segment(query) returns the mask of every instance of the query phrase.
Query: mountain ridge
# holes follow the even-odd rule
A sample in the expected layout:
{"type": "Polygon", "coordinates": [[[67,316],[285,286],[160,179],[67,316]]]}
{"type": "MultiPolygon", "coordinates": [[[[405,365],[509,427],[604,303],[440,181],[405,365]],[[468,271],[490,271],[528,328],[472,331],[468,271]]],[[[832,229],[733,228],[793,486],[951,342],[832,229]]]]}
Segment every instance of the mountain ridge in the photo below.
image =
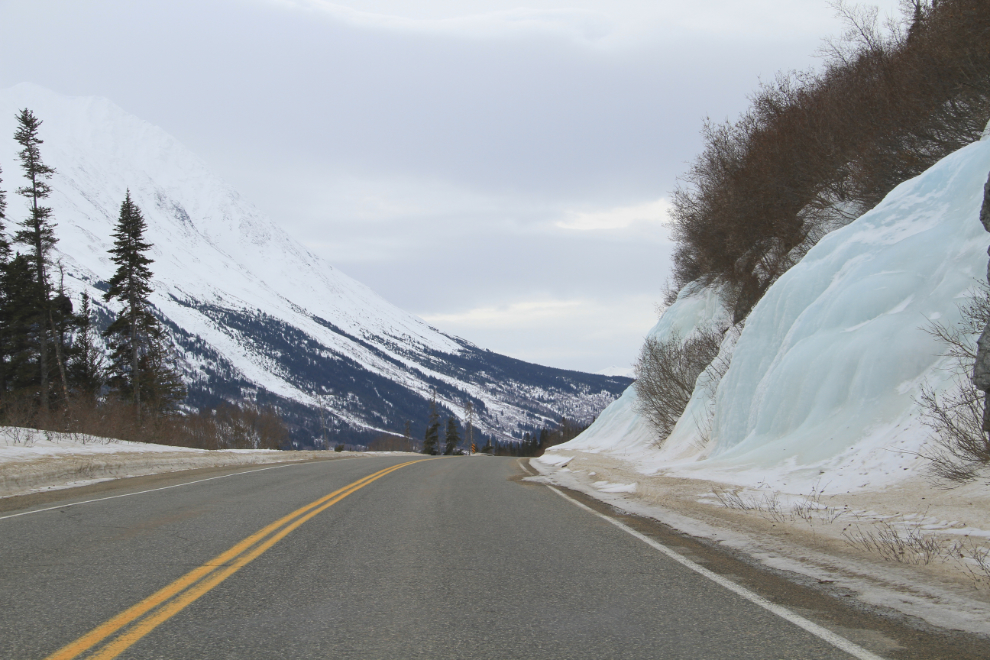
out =
{"type": "MultiPolygon", "coordinates": [[[[52,182],[58,258],[63,267],[66,289],[75,297],[85,291],[95,300],[98,319],[109,317],[100,291],[112,271],[107,253],[120,202],[127,189],[146,216],[153,260],[154,304],[174,339],[190,394],[190,407],[211,407],[223,400],[251,399],[279,406],[292,427],[295,442],[302,446],[329,426],[338,440],[356,442],[380,432],[401,432],[406,420],[423,423],[432,390],[447,413],[462,417],[462,406],[470,399],[478,414],[479,431],[506,440],[565,416],[588,422],[630,382],[627,378],[602,376],[533,365],[484,350],[467,341],[442,332],[388,302],[300,245],[166,132],[123,111],[107,99],[63,96],[34,85],[23,84],[0,91],[0,135],[13,135],[13,114],[25,106],[41,117],[42,157],[57,170],[52,182]]],[[[4,166],[7,189],[17,186],[15,143],[0,139],[0,166],[4,166]]],[[[13,195],[8,206],[8,225],[17,221],[21,212],[13,195]]]]}

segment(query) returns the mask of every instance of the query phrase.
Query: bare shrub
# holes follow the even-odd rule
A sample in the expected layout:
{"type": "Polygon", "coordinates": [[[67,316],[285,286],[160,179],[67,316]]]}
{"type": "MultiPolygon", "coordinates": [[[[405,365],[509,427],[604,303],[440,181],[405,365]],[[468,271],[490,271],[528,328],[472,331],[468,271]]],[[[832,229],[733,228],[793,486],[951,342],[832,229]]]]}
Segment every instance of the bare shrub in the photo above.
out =
{"type": "Polygon", "coordinates": [[[240,406],[225,403],[212,410],[202,411],[198,414],[171,420],[161,425],[160,438],[177,441],[189,438],[197,446],[209,449],[278,449],[288,441],[289,434],[277,411],[271,407],[240,406]]]}
{"type": "Polygon", "coordinates": [[[983,429],[985,394],[973,385],[971,377],[976,358],[975,336],[990,322],[990,285],[984,281],[978,281],[976,290],[969,302],[960,307],[961,320],[952,327],[936,321],[930,322],[927,332],[943,346],[942,355],[950,359],[949,371],[956,377],[956,384],[942,393],[925,384],[917,401],[922,409],[922,421],[932,432],[929,444],[919,454],[928,461],[928,472],[935,482],[946,484],[962,484],[976,479],[990,467],[990,439],[983,429]]]}
{"type": "Polygon", "coordinates": [[[941,158],[978,138],[990,117],[990,10],[987,0],[944,0],[914,2],[902,21],[883,27],[875,10],[860,10],[839,2],[834,5],[849,28],[843,38],[826,46],[821,71],[780,75],[754,92],[749,109],[735,122],[705,124],[702,133],[705,149],[681,178],[672,198],[673,231],[677,246],[673,257],[675,289],[698,279],[707,284],[719,282],[734,292],[734,322],[742,320],[770,285],[826,233],[876,205],[895,185],[926,170],[941,158]]]}
{"type": "Polygon", "coordinates": [[[985,588],[990,589],[990,547],[981,546],[974,543],[970,543],[969,547],[965,549],[961,547],[955,549],[958,556],[966,572],[974,582],[974,586],[978,588],[985,588]],[[969,552],[969,557],[966,556],[965,552],[969,552]]]}
{"type": "Polygon", "coordinates": [[[928,470],[933,479],[941,483],[960,484],[969,482],[979,477],[990,463],[990,442],[982,428],[983,415],[985,406],[984,393],[976,389],[969,380],[965,380],[948,392],[941,395],[925,385],[918,400],[923,409],[922,422],[932,430],[931,442],[919,454],[929,462],[928,470]]]}
{"type": "Polygon", "coordinates": [[[946,544],[934,534],[924,532],[918,529],[910,529],[903,533],[886,521],[881,521],[864,530],[859,526],[844,530],[842,534],[848,544],[863,550],[880,555],[884,560],[902,563],[927,565],[941,557],[947,556],[946,544]]]}
{"type": "Polygon", "coordinates": [[[698,376],[709,367],[718,354],[724,330],[708,329],[694,333],[685,341],[675,332],[665,339],[648,338],[644,344],[635,366],[636,380],[634,384],[638,397],[637,412],[643,416],[657,434],[659,444],[666,440],[689,402],[698,376]]]}
{"type": "MultiPolygon", "coordinates": [[[[736,490],[729,490],[713,487],[712,492],[721,505],[726,508],[757,512],[762,517],[773,522],[782,523],[789,521],[803,520],[810,525],[820,522],[830,524],[846,513],[846,509],[826,505],[821,502],[825,489],[814,484],[809,494],[787,507],[781,502],[779,491],[765,490],[758,496],[745,497],[736,490]]],[[[761,487],[767,487],[764,483],[761,487]]]]}

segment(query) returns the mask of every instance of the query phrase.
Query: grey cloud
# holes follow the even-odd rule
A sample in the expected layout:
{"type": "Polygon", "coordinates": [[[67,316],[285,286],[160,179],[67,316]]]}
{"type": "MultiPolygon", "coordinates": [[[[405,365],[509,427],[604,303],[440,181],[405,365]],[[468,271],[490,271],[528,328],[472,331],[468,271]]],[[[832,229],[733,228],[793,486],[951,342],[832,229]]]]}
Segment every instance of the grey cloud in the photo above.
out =
{"type": "MultiPolygon", "coordinates": [[[[578,11],[546,13],[559,5],[551,0],[532,0],[528,15],[490,0],[437,3],[378,2],[360,4],[400,16],[399,27],[381,28],[393,18],[333,16],[265,0],[87,0],[3,0],[0,4],[0,87],[27,80],[66,94],[106,96],[130,112],[169,131],[297,237],[396,304],[417,313],[443,314],[534,299],[586,300],[593,309],[605,309],[617,299],[648,307],[661,298],[672,248],[665,230],[654,225],[609,232],[568,232],[552,228],[569,210],[598,210],[652,202],[666,195],[700,147],[701,119],[733,117],[746,106],[746,94],[779,69],[807,68],[817,43],[809,36],[821,27],[801,24],[802,16],[821,16],[819,0],[761,0],[743,10],[728,0],[681,3],[575,0],[578,11]],[[771,16],[785,7],[786,21],[778,25],[771,16]],[[444,21],[462,11],[475,17],[444,21]],[[513,31],[512,20],[528,25],[513,31]]],[[[467,338],[530,357],[588,369],[632,361],[640,335],[627,331],[613,348],[599,334],[583,338],[563,320],[560,326],[527,330],[502,343],[493,332],[467,338]]]]}

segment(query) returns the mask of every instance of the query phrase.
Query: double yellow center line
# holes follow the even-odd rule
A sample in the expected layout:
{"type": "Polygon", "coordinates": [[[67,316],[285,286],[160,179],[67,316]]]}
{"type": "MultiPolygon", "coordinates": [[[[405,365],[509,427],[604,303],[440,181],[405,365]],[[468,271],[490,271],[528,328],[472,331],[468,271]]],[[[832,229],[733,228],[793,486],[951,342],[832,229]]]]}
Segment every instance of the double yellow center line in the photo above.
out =
{"type": "Polygon", "coordinates": [[[46,660],[71,660],[87,654],[87,660],[108,660],[117,656],[150,632],[269,549],[276,543],[304,523],[349,495],[378,479],[401,468],[427,459],[399,464],[379,471],[352,483],[293,512],[269,525],[135,605],[121,613],[49,656],[46,660]]]}

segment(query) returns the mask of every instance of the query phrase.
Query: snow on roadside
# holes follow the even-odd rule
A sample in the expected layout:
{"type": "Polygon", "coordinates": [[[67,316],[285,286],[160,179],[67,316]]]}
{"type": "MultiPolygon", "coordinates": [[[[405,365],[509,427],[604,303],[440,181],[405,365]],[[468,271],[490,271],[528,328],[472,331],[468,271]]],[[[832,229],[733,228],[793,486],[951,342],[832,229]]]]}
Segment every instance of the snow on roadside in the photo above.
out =
{"type": "Polygon", "coordinates": [[[974,552],[990,551],[990,493],[980,482],[946,492],[917,479],[880,492],[833,493],[826,485],[823,493],[807,492],[799,497],[763,488],[734,489],[725,483],[663,474],[645,475],[635,470],[633,464],[605,454],[569,450],[557,454],[552,462],[568,466],[562,469],[537,458],[529,463],[540,475],[528,479],[576,490],[635,515],[653,519],[685,534],[749,556],[752,561],[838,597],[853,597],[866,605],[892,609],[936,626],[986,635],[990,633],[990,578],[973,559],[974,552]],[[888,529],[896,530],[904,538],[913,531],[918,538],[939,543],[942,551],[925,564],[916,547],[907,546],[901,561],[888,561],[847,539],[888,529]],[[741,509],[723,505],[714,492],[720,491],[727,501],[736,496],[749,508],[741,509]],[[600,486],[631,482],[635,489],[614,491],[600,486]]]}
{"type": "Polygon", "coordinates": [[[0,427],[0,498],[42,491],[69,488],[113,479],[200,468],[294,462],[316,458],[333,459],[365,455],[353,452],[304,452],[239,449],[209,450],[168,446],[103,438],[81,434],[62,434],[15,427],[0,427]]]}

